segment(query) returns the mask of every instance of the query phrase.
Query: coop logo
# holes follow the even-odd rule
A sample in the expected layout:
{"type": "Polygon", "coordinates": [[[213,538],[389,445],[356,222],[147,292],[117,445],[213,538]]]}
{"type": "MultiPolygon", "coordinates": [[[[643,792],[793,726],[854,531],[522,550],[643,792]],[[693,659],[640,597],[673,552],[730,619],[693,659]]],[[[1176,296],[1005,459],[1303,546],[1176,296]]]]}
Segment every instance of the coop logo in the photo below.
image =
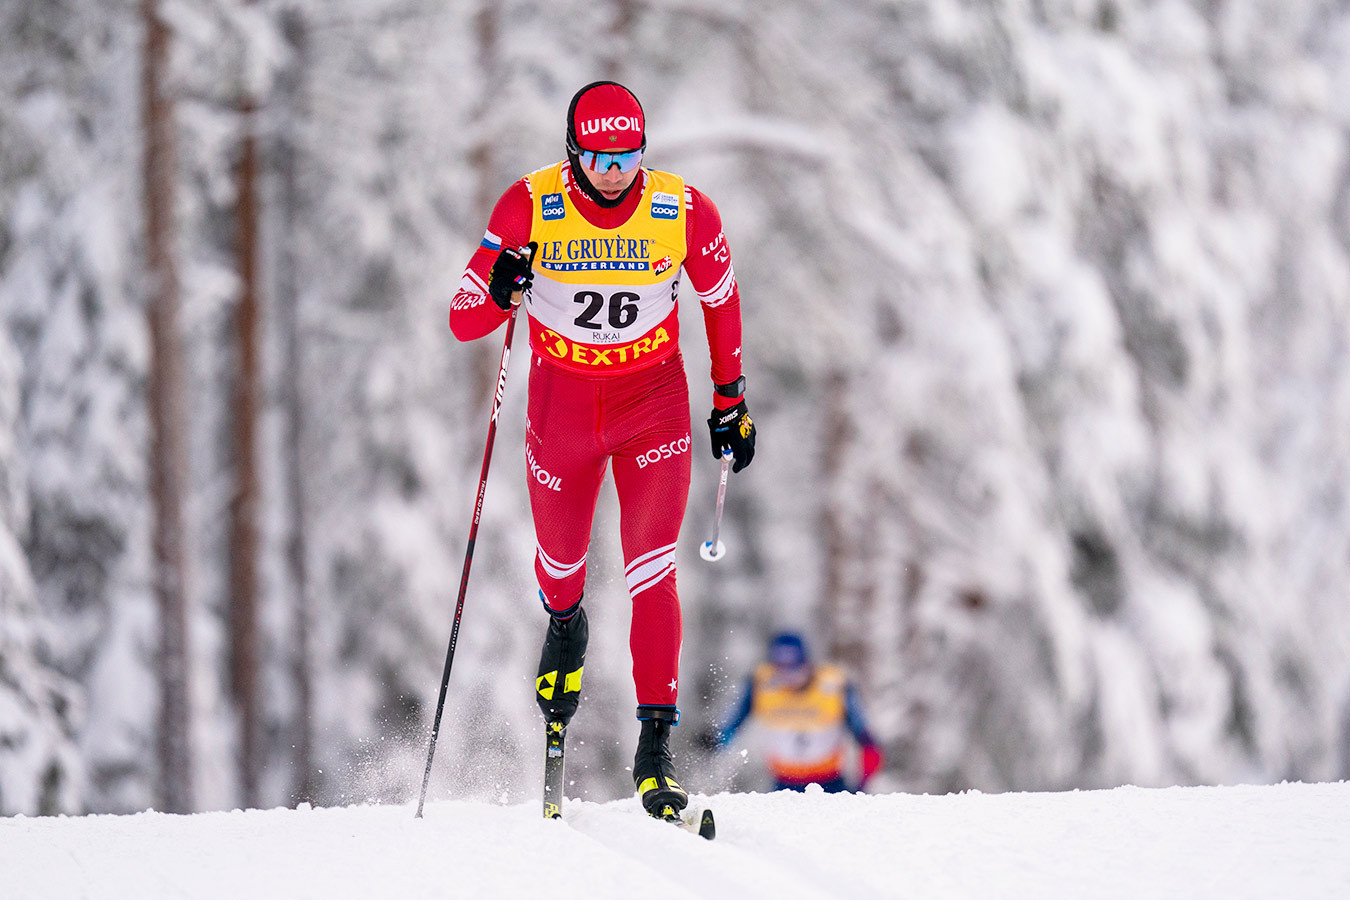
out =
{"type": "Polygon", "coordinates": [[[637,458],[637,462],[640,469],[644,468],[648,465],[688,452],[691,445],[691,437],[687,435],[682,438],[658,446],[641,453],[637,458]]]}
{"type": "Polygon", "coordinates": [[[561,491],[561,477],[552,475],[538,464],[531,449],[527,443],[526,450],[526,456],[531,478],[541,485],[550,490],[555,491],[561,491]]]}
{"type": "Polygon", "coordinates": [[[653,218],[662,219],[677,219],[679,212],[679,197],[673,194],[658,191],[653,193],[651,205],[651,214],[653,218]]]}
{"type": "Polygon", "coordinates": [[[562,193],[550,193],[542,195],[541,200],[542,219],[546,221],[565,218],[565,209],[562,193]]]}

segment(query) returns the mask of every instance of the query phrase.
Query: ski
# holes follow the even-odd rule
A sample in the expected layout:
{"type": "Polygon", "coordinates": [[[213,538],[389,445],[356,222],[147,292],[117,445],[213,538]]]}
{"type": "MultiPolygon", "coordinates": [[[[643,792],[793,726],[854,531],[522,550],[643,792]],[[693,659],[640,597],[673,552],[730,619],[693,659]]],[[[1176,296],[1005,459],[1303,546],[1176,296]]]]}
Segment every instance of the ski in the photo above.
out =
{"type": "Polygon", "coordinates": [[[707,840],[714,840],[716,833],[716,825],[712,810],[708,808],[690,811],[682,815],[668,805],[660,811],[651,814],[653,818],[671,823],[684,830],[697,835],[707,840]]]}
{"type": "Polygon", "coordinates": [[[546,722],[546,751],[543,793],[543,814],[545,818],[561,818],[561,811],[564,789],[564,747],[566,723],[557,720],[546,722]]]}

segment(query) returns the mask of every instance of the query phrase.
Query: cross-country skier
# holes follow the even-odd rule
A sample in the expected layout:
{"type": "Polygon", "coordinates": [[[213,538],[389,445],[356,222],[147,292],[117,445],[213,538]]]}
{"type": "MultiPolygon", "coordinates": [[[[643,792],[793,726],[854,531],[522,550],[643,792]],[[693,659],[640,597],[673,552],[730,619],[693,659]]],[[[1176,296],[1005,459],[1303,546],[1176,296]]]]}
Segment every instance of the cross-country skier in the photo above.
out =
{"type": "Polygon", "coordinates": [[[644,806],[653,816],[683,809],[689,798],[674,776],[669,729],[677,723],[681,616],[676,587],[675,550],[689,492],[692,448],[690,401],[679,343],[677,297],[684,276],[701,303],[711,357],[712,411],[708,420],[714,457],[729,447],[737,473],[753,460],[756,431],[745,402],[739,292],[718,210],[710,200],[675,174],[644,168],[645,116],[637,97],[616,82],[600,81],[579,89],[567,110],[566,159],[520,178],[501,195],[451,305],[450,325],[458,340],[477,340],[504,323],[522,290],[531,346],[525,460],[537,545],[535,572],[549,621],[539,665],[536,700],[548,721],[568,722],[577,710],[588,632],[582,599],[592,521],[602,478],[610,465],[620,506],[620,534],[632,609],[630,643],[640,726],[633,776],[644,806]]]}
{"type": "Polygon", "coordinates": [[[795,632],[781,632],[771,639],[765,661],[759,664],[748,679],[735,710],[708,741],[715,748],[725,747],[747,721],[752,719],[758,729],[769,769],[775,781],[775,790],[804,790],[808,784],[820,784],[828,793],[849,790],[844,774],[846,749],[849,735],[859,745],[861,777],[856,789],[862,790],[882,764],[883,757],[864,720],[856,688],[839,667],[830,663],[812,664],[803,636],[795,632]]]}

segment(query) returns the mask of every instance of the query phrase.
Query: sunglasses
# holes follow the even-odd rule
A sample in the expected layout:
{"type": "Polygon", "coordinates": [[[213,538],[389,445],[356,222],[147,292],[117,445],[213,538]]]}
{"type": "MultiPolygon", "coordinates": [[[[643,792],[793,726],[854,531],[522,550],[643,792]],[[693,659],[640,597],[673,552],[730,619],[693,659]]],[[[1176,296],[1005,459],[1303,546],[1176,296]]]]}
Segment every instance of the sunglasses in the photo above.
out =
{"type": "Polygon", "coordinates": [[[643,149],[638,149],[624,152],[607,152],[579,150],[577,154],[583,166],[590,170],[603,173],[608,171],[611,166],[617,165],[622,173],[627,173],[638,167],[643,155],[643,149]]]}

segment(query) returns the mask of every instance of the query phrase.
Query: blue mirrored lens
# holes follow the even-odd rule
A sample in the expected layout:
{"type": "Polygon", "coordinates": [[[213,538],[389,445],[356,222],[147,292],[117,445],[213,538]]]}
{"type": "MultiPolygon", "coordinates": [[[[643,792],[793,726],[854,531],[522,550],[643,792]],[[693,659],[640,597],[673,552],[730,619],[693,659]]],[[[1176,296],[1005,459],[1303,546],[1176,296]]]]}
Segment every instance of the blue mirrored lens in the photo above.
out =
{"type": "Polygon", "coordinates": [[[585,167],[596,172],[607,172],[610,167],[617,164],[621,172],[626,173],[631,171],[639,165],[643,154],[642,149],[619,153],[588,151],[583,150],[578,155],[580,160],[585,167]]]}

